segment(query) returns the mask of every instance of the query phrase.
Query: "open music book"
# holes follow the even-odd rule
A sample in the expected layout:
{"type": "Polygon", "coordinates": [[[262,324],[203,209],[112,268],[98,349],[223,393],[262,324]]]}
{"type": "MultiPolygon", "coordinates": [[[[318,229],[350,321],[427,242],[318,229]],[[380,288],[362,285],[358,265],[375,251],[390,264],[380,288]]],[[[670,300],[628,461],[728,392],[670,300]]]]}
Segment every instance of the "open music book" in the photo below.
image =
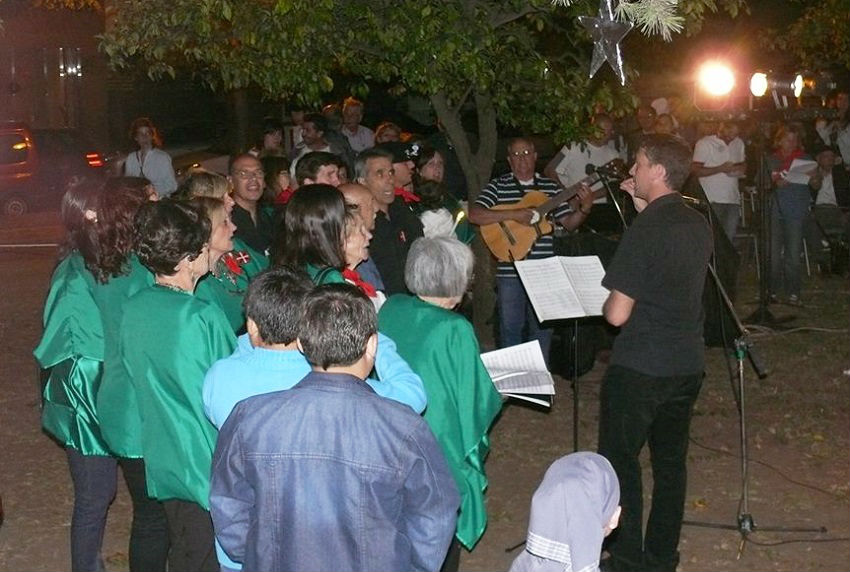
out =
{"type": "Polygon", "coordinates": [[[602,315],[602,307],[610,292],[600,284],[605,273],[598,256],[587,256],[567,257],[557,256],[541,259],[517,261],[515,266],[538,318],[540,322],[570,318],[602,315]]]}
{"type": "Polygon", "coordinates": [[[497,390],[505,396],[524,400],[548,407],[551,406],[551,397],[555,392],[553,380],[546,366],[538,340],[529,342],[481,354],[481,358],[497,390]]]}

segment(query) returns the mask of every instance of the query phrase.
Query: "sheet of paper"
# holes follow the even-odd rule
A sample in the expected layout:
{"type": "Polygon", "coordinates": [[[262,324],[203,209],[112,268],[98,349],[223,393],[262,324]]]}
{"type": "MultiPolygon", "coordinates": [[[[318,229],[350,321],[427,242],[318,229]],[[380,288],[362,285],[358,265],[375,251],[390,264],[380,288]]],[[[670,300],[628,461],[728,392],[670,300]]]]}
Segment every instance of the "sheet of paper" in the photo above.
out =
{"type": "Polygon", "coordinates": [[[585,311],[576,293],[570,284],[561,264],[555,256],[550,258],[519,261],[515,262],[515,266],[538,318],[540,322],[584,316],[585,311]]]}
{"type": "Polygon", "coordinates": [[[554,386],[552,378],[546,366],[539,343],[537,340],[481,354],[481,358],[497,389],[502,393],[527,393],[554,394],[554,386]]]}
{"type": "Polygon", "coordinates": [[[564,257],[558,257],[578,297],[587,316],[602,316],[602,307],[610,292],[600,284],[605,275],[605,271],[598,256],[592,255],[590,256],[564,257]]]}
{"type": "Polygon", "coordinates": [[[794,159],[789,169],[783,173],[784,178],[790,183],[803,184],[808,184],[811,172],[817,167],[817,162],[815,161],[799,159],[794,159]]]}

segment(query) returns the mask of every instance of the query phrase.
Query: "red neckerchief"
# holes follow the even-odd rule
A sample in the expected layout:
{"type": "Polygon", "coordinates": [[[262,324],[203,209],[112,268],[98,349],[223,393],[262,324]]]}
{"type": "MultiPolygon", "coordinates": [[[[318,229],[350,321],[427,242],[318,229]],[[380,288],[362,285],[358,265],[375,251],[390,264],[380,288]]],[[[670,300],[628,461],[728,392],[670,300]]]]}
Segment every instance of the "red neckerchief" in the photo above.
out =
{"type": "Polygon", "coordinates": [[[800,158],[806,154],[800,149],[795,149],[787,157],[783,157],[777,150],[776,157],[781,161],[781,170],[786,171],[790,169],[792,163],[795,159],[800,158]]]}
{"type": "Polygon", "coordinates": [[[287,188],[281,191],[274,199],[274,204],[279,205],[283,205],[287,204],[292,197],[295,191],[291,187],[287,187],[287,188]]]}
{"type": "Polygon", "coordinates": [[[372,285],[367,282],[365,282],[356,270],[346,268],[341,272],[344,279],[352,283],[363,291],[368,297],[373,298],[377,296],[377,291],[372,285]]]}
{"type": "Polygon", "coordinates": [[[420,202],[420,198],[412,192],[405,190],[402,186],[394,189],[395,196],[401,197],[406,204],[412,203],[416,203],[420,202]]]}

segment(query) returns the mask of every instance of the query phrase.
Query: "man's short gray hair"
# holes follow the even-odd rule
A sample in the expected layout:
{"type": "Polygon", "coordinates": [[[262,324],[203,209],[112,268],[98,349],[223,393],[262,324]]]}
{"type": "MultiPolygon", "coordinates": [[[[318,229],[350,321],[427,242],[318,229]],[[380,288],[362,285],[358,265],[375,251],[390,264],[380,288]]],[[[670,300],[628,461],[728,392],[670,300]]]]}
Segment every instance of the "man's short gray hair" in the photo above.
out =
{"type": "Polygon", "coordinates": [[[367,163],[370,159],[379,158],[387,158],[392,164],[393,160],[393,156],[390,152],[383,149],[373,147],[365,150],[358,154],[355,160],[354,167],[356,181],[365,177],[367,163]]]}
{"type": "Polygon", "coordinates": [[[410,247],[405,267],[405,282],[409,290],[415,295],[442,298],[462,297],[465,292],[473,271],[474,259],[471,248],[454,237],[441,236],[429,238],[417,238],[410,247]]]}

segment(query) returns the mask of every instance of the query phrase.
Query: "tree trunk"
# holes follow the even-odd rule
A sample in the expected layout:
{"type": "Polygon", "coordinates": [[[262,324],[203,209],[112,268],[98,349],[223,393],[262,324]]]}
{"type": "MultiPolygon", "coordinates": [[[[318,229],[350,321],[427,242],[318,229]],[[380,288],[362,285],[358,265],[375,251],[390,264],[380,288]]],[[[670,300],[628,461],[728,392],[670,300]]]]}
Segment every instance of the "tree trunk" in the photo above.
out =
{"type": "Polygon", "coordinates": [[[250,134],[251,116],[247,89],[238,89],[230,90],[227,95],[230,118],[228,122],[227,133],[228,147],[232,156],[246,152],[250,147],[252,143],[250,134]]]}
{"type": "MultiPolygon", "coordinates": [[[[474,90],[473,94],[478,118],[479,140],[478,148],[473,152],[468,135],[462,126],[459,107],[452,107],[443,92],[432,95],[431,100],[434,109],[455,149],[468,186],[468,201],[471,206],[483,188],[490,179],[495,158],[498,135],[497,131],[496,112],[491,100],[486,94],[474,90]]],[[[492,318],[495,305],[494,261],[489,251],[478,237],[472,245],[475,256],[475,277],[473,285],[473,322],[478,339],[483,342],[492,339],[494,331],[492,318]]]]}

